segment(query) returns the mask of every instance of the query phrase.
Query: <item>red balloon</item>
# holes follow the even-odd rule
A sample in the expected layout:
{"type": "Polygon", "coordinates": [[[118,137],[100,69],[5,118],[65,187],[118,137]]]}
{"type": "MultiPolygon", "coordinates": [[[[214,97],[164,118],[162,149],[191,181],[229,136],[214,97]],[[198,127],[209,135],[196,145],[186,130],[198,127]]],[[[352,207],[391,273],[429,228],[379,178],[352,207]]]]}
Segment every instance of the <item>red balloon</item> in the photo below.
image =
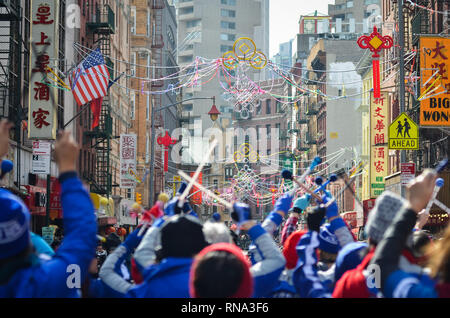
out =
{"type": "Polygon", "coordinates": [[[118,235],[121,236],[125,236],[127,231],[125,231],[127,230],[123,228],[119,228],[117,232],[118,235]]]}

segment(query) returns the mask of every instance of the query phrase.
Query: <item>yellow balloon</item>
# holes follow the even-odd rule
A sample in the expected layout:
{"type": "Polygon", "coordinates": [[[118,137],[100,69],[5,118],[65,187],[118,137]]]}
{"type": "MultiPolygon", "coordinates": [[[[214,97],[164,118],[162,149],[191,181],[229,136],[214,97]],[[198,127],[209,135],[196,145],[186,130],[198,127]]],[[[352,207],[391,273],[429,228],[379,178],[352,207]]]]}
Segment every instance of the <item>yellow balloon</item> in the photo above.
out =
{"type": "Polygon", "coordinates": [[[141,205],[137,203],[133,203],[132,208],[132,210],[135,210],[140,211],[142,209],[141,205]]]}
{"type": "Polygon", "coordinates": [[[165,193],[163,193],[165,192],[161,193],[158,195],[158,199],[156,200],[163,202],[163,203],[167,203],[169,200],[169,196],[165,193]]]}
{"type": "Polygon", "coordinates": [[[104,206],[108,205],[109,202],[107,198],[102,197],[100,200],[100,205],[106,205],[104,206]]]}

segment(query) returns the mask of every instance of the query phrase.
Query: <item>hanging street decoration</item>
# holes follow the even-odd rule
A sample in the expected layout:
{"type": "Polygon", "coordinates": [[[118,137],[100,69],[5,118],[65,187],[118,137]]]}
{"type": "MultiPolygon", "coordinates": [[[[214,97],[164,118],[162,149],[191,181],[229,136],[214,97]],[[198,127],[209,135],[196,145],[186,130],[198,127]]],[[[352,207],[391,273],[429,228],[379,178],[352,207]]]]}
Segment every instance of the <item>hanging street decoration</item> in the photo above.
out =
{"type": "Polygon", "coordinates": [[[374,94],[374,98],[381,98],[380,77],[380,69],[379,52],[383,49],[390,49],[393,45],[393,41],[392,37],[388,36],[383,36],[377,31],[377,27],[375,25],[373,31],[369,36],[364,35],[358,38],[357,43],[362,49],[369,49],[374,54],[372,55],[373,61],[373,78],[374,94]]]}
{"type": "Polygon", "coordinates": [[[169,134],[167,130],[166,133],[164,137],[158,137],[157,142],[160,145],[164,146],[164,152],[165,150],[164,157],[164,172],[168,172],[168,154],[169,146],[177,143],[177,141],[176,139],[172,139],[169,134]]]}

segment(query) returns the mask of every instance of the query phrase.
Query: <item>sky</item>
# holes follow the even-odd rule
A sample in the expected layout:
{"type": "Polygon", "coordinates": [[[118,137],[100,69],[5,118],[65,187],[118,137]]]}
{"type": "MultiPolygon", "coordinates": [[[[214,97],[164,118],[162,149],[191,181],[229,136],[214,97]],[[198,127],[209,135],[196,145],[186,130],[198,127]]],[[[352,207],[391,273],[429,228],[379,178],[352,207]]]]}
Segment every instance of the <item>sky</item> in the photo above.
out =
{"type": "Polygon", "coordinates": [[[298,33],[299,27],[298,22],[301,14],[302,15],[313,13],[316,9],[319,13],[328,14],[328,4],[334,4],[335,0],[270,0],[270,58],[274,56],[279,50],[279,43],[287,42],[291,39],[298,33]]]}

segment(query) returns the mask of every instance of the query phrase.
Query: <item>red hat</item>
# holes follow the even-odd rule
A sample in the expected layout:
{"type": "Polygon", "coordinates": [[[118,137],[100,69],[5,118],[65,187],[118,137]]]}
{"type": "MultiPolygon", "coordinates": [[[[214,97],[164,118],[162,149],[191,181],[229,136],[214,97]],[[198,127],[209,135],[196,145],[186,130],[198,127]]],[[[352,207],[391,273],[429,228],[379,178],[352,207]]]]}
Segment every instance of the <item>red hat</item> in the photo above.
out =
{"type": "Polygon", "coordinates": [[[298,260],[298,255],[296,249],[296,247],[302,236],[308,232],[305,230],[298,230],[300,231],[293,232],[286,240],[283,247],[283,254],[286,260],[286,268],[288,269],[292,269],[296,267],[298,260]]]}
{"type": "Polygon", "coordinates": [[[237,257],[244,266],[244,271],[242,280],[240,286],[235,294],[230,297],[233,298],[248,298],[252,296],[253,292],[253,278],[250,272],[250,264],[248,260],[245,256],[240,248],[233,244],[227,243],[216,243],[208,246],[198,253],[194,260],[193,264],[191,268],[189,288],[190,288],[190,294],[192,298],[198,298],[194,285],[195,272],[199,261],[208,253],[214,251],[224,251],[232,254],[237,257]]]}

